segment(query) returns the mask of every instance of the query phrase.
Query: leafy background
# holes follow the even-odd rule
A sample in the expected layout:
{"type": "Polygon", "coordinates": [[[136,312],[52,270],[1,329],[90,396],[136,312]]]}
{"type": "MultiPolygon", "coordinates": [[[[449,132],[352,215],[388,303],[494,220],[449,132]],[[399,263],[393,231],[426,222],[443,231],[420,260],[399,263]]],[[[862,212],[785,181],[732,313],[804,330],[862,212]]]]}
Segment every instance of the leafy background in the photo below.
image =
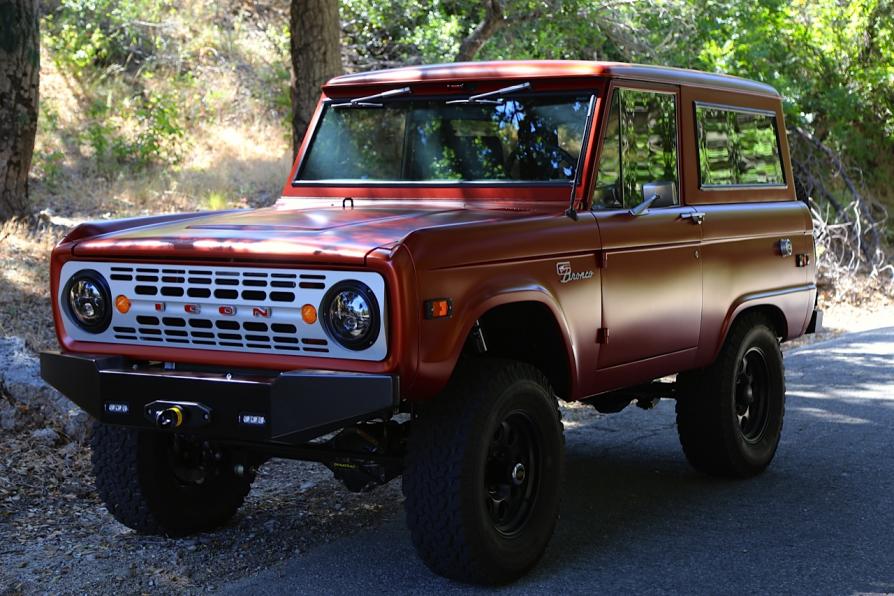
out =
{"type": "MultiPolygon", "coordinates": [[[[264,205],[275,201],[290,165],[289,4],[283,0],[55,0],[42,3],[42,57],[40,119],[32,177],[32,201],[46,227],[38,233],[16,220],[0,225],[2,277],[8,282],[0,293],[0,332],[24,336],[33,347],[54,346],[52,330],[33,319],[48,320],[46,253],[67,227],[85,219],[170,211],[264,205]]],[[[839,288],[857,267],[877,274],[890,261],[866,248],[873,239],[894,239],[885,211],[894,201],[894,2],[888,0],[454,0],[340,0],[343,68],[349,72],[402,65],[453,61],[465,41],[497,5],[501,12],[492,35],[477,52],[476,59],[555,58],[634,61],[719,71],[764,81],[783,92],[788,127],[809,135],[794,150],[816,197],[819,246],[839,288]]],[[[867,290],[862,285],[851,291],[851,298],[891,289],[890,283],[867,290]]]]}
{"type": "MultiPolygon", "coordinates": [[[[767,82],[783,92],[788,123],[804,127],[818,139],[842,154],[860,173],[873,194],[890,204],[894,157],[894,4],[888,0],[660,0],[654,3],[635,0],[505,0],[501,26],[476,56],[480,59],[552,58],[614,60],[653,63],[730,73],[767,82]]],[[[69,131],[59,131],[61,104],[72,100],[53,87],[44,89],[41,166],[52,175],[72,158],[87,157],[77,165],[110,177],[123,166],[138,170],[154,164],[188,167],[210,125],[248,118],[252,129],[261,124],[284,129],[289,115],[287,3],[207,2],[184,0],[64,0],[46,5],[43,21],[44,52],[81,108],[66,121],[69,131]]],[[[485,16],[485,2],[466,0],[341,0],[344,63],[347,71],[454,60],[462,41],[485,16]]],[[[227,188],[210,189],[230,201],[249,189],[227,188]]],[[[277,142],[285,138],[285,130],[274,134],[277,142]]]]}

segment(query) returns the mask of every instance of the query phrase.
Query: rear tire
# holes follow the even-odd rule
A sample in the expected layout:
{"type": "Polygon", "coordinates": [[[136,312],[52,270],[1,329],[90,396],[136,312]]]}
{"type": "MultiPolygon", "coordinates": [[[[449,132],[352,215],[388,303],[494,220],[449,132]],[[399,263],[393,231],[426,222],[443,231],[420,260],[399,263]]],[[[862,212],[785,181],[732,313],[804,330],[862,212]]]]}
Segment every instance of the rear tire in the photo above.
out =
{"type": "Polygon", "coordinates": [[[132,429],[96,423],[91,441],[93,466],[97,491],[109,511],[118,521],[139,533],[177,537],[214,529],[226,523],[240,507],[251,486],[251,479],[236,475],[228,453],[204,442],[159,432],[132,429]]]}
{"type": "Polygon", "coordinates": [[[407,464],[403,479],[407,521],[417,553],[431,570],[450,579],[479,584],[502,584],[518,578],[539,561],[553,533],[558,516],[564,467],[564,435],[556,400],[546,377],[530,365],[504,360],[486,359],[462,362],[444,392],[414,420],[409,442],[407,464]]]}
{"type": "Polygon", "coordinates": [[[785,384],[783,358],[776,335],[760,315],[747,315],[735,322],[716,361],[707,368],[679,374],[677,385],[677,425],[680,441],[687,459],[694,468],[706,474],[736,477],[750,477],[762,472],[774,458],[782,431],[785,406],[785,384]]]}

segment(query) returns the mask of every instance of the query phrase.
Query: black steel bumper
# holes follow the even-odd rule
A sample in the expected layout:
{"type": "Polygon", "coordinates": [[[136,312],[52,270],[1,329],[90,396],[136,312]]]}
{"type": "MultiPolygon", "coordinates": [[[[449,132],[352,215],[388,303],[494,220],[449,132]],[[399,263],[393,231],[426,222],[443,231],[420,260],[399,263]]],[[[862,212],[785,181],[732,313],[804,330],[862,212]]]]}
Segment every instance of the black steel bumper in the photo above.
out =
{"type": "Polygon", "coordinates": [[[394,412],[399,399],[397,376],[308,370],[294,371],[268,375],[260,371],[233,373],[192,370],[167,370],[157,365],[136,364],[121,357],[45,352],[40,355],[42,378],[98,420],[106,423],[143,428],[158,428],[158,412],[177,406],[182,415],[180,423],[169,427],[215,439],[284,444],[300,444],[358,421],[390,416],[394,412]]]}

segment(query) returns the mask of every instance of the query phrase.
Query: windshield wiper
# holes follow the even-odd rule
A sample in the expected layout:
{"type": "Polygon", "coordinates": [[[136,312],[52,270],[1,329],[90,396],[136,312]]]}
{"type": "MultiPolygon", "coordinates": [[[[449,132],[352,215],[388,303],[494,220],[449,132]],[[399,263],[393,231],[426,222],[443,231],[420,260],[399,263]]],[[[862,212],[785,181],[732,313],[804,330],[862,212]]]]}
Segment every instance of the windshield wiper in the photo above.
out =
{"type": "Polygon", "coordinates": [[[506,87],[492,91],[471,96],[467,98],[447,101],[446,105],[455,104],[499,104],[503,102],[502,96],[529,89],[532,87],[530,82],[523,83],[506,87]],[[489,99],[496,96],[499,99],[489,99]]]}
{"type": "Polygon", "coordinates": [[[394,89],[371,95],[352,99],[346,102],[333,104],[333,108],[382,108],[384,104],[372,101],[405,95],[412,93],[410,87],[404,87],[402,88],[394,89]]]}

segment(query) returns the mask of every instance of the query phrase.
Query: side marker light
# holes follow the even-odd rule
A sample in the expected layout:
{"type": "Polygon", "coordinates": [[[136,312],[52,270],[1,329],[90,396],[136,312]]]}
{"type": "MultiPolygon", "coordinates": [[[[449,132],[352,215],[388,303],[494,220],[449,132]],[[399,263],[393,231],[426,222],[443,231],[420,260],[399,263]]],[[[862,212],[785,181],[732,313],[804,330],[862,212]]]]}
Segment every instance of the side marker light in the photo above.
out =
{"type": "Polygon", "coordinates": [[[426,319],[446,318],[452,316],[453,307],[452,300],[448,298],[440,298],[426,301],[424,304],[424,313],[426,319]]]}

